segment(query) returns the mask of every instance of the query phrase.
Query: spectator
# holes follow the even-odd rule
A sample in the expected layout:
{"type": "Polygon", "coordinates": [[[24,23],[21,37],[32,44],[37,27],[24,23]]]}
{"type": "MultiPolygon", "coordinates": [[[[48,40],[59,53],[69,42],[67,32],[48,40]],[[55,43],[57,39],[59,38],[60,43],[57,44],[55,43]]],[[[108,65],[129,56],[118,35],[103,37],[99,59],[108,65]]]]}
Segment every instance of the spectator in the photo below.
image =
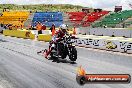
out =
{"type": "Polygon", "coordinates": [[[51,28],[48,30],[51,30],[51,33],[54,28],[55,30],[55,24],[52,24],[51,28]]]}
{"type": "Polygon", "coordinates": [[[2,27],[5,25],[1,24],[1,28],[2,27]]]}
{"type": "Polygon", "coordinates": [[[30,25],[29,24],[27,28],[30,30],[32,30],[32,26],[30,25]]]}
{"type": "Polygon", "coordinates": [[[23,29],[24,27],[23,23],[24,24],[23,22],[25,21],[22,20],[20,24],[20,28],[23,29]]]}
{"type": "Polygon", "coordinates": [[[14,25],[14,29],[17,30],[17,25],[14,25]]]}
{"type": "Polygon", "coordinates": [[[1,24],[0,29],[0,33],[3,33],[4,27],[3,29],[3,24],[1,24]]]}
{"type": "Polygon", "coordinates": [[[8,26],[9,30],[12,30],[12,24],[9,24],[8,26]]]}
{"type": "Polygon", "coordinates": [[[38,34],[42,34],[42,25],[39,21],[36,26],[37,31],[38,29],[38,34]]]}
{"type": "Polygon", "coordinates": [[[123,23],[122,26],[122,28],[125,28],[125,23],[123,23]]]}
{"type": "Polygon", "coordinates": [[[46,25],[44,23],[42,26],[42,30],[46,30],[46,25]]]}
{"type": "Polygon", "coordinates": [[[5,25],[3,25],[4,29],[7,29],[7,26],[5,25]]]}
{"type": "Polygon", "coordinates": [[[36,30],[37,29],[33,26],[32,26],[28,29],[32,30],[36,30]]]}
{"type": "Polygon", "coordinates": [[[107,25],[103,25],[104,28],[107,28],[107,25]]]}

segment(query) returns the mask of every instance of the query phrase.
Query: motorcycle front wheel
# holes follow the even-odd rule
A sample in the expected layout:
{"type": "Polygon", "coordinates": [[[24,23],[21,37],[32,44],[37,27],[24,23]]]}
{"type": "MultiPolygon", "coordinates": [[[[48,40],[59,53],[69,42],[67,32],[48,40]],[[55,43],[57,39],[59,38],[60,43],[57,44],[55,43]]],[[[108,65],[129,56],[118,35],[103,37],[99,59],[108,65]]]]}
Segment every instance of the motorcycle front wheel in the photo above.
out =
{"type": "Polygon", "coordinates": [[[75,47],[72,47],[71,51],[70,49],[69,59],[72,61],[76,61],[77,57],[77,51],[75,47]]]}

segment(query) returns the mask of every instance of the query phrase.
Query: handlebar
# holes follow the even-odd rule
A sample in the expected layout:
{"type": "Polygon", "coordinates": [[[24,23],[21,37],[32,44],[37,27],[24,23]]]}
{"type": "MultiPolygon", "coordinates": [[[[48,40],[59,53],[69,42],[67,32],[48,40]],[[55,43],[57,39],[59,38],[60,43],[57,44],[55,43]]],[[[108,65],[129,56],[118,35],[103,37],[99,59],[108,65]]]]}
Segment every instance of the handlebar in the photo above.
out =
{"type": "Polygon", "coordinates": [[[76,36],[66,35],[57,41],[59,42],[57,43],[65,43],[69,44],[70,43],[75,43],[71,41],[71,39],[75,39],[75,37],[76,36]]]}
{"type": "Polygon", "coordinates": [[[67,43],[74,43],[70,41],[72,40],[70,39],[74,39],[76,37],[74,36],[67,36],[69,37],[65,36],[64,37],[64,41],[67,43]]]}

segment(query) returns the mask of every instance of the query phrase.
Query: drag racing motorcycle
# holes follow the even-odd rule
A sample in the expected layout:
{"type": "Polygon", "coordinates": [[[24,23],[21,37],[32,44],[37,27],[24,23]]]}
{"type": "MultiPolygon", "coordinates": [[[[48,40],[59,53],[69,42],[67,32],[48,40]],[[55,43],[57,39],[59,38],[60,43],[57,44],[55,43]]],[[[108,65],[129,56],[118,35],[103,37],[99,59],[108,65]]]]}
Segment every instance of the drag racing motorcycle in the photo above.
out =
{"type": "Polygon", "coordinates": [[[50,54],[51,58],[54,59],[58,59],[59,58],[64,59],[68,56],[70,57],[68,58],[72,61],[76,61],[77,57],[77,51],[75,47],[76,46],[72,44],[75,43],[71,40],[76,37],[72,36],[65,36],[61,39],[60,40],[60,41],[54,44],[53,43],[51,47],[52,49],[52,50],[50,54]]]}

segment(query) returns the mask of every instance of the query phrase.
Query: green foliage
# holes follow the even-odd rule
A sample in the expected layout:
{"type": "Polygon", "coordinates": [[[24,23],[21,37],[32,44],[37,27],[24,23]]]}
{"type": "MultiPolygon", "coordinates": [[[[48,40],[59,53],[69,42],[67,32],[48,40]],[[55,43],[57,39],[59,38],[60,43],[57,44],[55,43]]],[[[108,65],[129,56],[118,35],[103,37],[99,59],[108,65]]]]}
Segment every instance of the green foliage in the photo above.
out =
{"type": "Polygon", "coordinates": [[[8,4],[0,4],[0,10],[2,10],[4,8],[9,8],[11,10],[32,10],[33,12],[38,11],[60,11],[64,12],[73,11],[82,11],[80,10],[84,7],[76,5],[62,4],[46,4],[32,5],[22,5],[8,4]]]}

